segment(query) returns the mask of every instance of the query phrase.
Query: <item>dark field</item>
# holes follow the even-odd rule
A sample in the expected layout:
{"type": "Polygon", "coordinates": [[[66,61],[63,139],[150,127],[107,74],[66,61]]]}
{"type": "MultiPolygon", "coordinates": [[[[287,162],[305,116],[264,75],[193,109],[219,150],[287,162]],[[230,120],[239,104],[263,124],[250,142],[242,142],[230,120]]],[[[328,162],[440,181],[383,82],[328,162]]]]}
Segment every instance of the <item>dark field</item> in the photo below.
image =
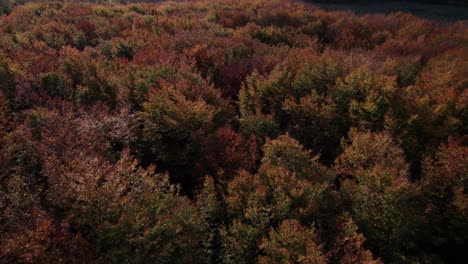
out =
{"type": "Polygon", "coordinates": [[[466,1],[307,1],[326,10],[350,10],[358,14],[377,13],[388,14],[399,11],[408,12],[420,17],[438,20],[445,22],[452,22],[460,20],[468,20],[468,5],[466,1]]]}

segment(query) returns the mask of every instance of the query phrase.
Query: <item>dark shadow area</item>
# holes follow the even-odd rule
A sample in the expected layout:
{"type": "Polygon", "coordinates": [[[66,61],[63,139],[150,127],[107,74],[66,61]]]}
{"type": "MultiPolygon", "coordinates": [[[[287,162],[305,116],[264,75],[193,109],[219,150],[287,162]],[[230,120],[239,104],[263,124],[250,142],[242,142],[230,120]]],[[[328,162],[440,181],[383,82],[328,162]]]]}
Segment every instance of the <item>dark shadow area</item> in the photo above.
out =
{"type": "Polygon", "coordinates": [[[468,1],[445,1],[431,0],[399,1],[395,0],[385,1],[371,1],[367,0],[357,1],[337,0],[327,1],[313,0],[311,1],[306,1],[326,10],[350,10],[358,14],[378,13],[387,14],[400,11],[404,12],[408,12],[421,17],[438,20],[445,22],[451,22],[468,19],[468,1]]]}

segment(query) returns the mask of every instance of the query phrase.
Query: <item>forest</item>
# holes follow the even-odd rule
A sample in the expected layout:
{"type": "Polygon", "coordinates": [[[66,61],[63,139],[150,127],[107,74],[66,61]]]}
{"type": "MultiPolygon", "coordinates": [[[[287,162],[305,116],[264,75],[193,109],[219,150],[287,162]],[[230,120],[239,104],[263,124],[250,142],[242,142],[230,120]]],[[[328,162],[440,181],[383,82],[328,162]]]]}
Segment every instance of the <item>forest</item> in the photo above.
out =
{"type": "Polygon", "coordinates": [[[0,263],[336,263],[340,264],[371,263],[464,263],[468,236],[468,22],[443,23],[403,13],[357,15],[349,11],[325,11],[303,2],[288,0],[187,0],[152,3],[95,3],[75,1],[43,1],[5,7],[0,18],[0,263]]]}

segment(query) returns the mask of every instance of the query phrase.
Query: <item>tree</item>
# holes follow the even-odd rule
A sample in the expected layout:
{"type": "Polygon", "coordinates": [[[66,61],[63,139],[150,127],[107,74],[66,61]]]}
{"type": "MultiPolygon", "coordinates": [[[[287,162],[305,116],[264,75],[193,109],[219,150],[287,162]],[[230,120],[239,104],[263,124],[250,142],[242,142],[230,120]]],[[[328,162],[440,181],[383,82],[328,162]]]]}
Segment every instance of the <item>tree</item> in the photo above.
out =
{"type": "Polygon", "coordinates": [[[215,183],[212,177],[207,177],[205,180],[203,189],[198,196],[197,207],[203,220],[204,226],[203,248],[208,263],[219,263],[223,261],[224,254],[226,254],[223,243],[224,243],[221,234],[224,227],[227,223],[227,210],[224,195],[220,185],[215,183]]]}
{"type": "Polygon", "coordinates": [[[451,248],[451,256],[444,255],[447,261],[463,254],[462,245],[468,237],[467,220],[468,210],[467,206],[468,196],[466,192],[468,182],[467,178],[468,174],[468,148],[464,145],[460,139],[449,138],[448,142],[441,145],[436,153],[435,157],[426,157],[423,162],[422,190],[425,197],[426,207],[425,213],[430,228],[428,240],[430,243],[439,248],[451,248]]]}
{"type": "Polygon", "coordinates": [[[179,195],[177,187],[170,184],[168,175],[156,173],[154,165],[143,169],[127,150],[123,150],[117,162],[113,162],[111,157],[105,155],[107,148],[106,140],[99,128],[90,123],[89,117],[83,116],[75,118],[73,113],[63,116],[58,113],[49,113],[45,126],[41,131],[41,138],[35,143],[36,151],[41,153],[42,173],[47,180],[46,200],[49,207],[60,211],[62,216],[81,237],[93,247],[93,252],[101,256],[108,261],[145,262],[149,261],[194,263],[200,258],[198,240],[202,230],[201,220],[193,206],[187,198],[179,195]]]}
{"type": "Polygon", "coordinates": [[[263,148],[264,155],[262,161],[262,165],[283,167],[296,174],[299,178],[308,180],[313,183],[325,183],[331,180],[330,174],[325,167],[318,162],[318,156],[312,157],[310,151],[304,149],[304,147],[295,139],[287,135],[283,135],[273,140],[268,139],[263,148]]]}
{"type": "Polygon", "coordinates": [[[153,156],[162,166],[166,166],[178,182],[180,182],[186,191],[190,192],[202,183],[201,177],[205,176],[202,165],[205,151],[203,144],[205,137],[214,133],[218,120],[223,118],[223,107],[218,93],[211,91],[212,87],[205,87],[206,84],[192,84],[186,81],[180,81],[173,85],[168,84],[160,89],[154,90],[149,94],[147,102],[143,104],[143,109],[140,115],[144,126],[143,131],[144,138],[150,145],[153,156]]]}
{"type": "Polygon", "coordinates": [[[15,76],[14,72],[11,67],[9,62],[2,56],[0,56],[0,92],[3,93],[3,96],[8,110],[13,110],[15,97],[16,97],[16,89],[15,76]]]}
{"type": "Polygon", "coordinates": [[[383,129],[385,118],[391,107],[397,90],[394,78],[372,74],[370,71],[361,68],[356,70],[351,73],[343,80],[338,81],[334,97],[338,110],[342,124],[360,127],[366,129],[370,129],[374,131],[383,129]]]}
{"type": "Polygon", "coordinates": [[[365,238],[362,234],[358,233],[358,226],[354,222],[349,214],[345,212],[343,215],[337,218],[334,228],[336,228],[336,237],[334,238],[332,250],[327,254],[329,257],[328,261],[334,263],[346,264],[361,263],[382,263],[379,259],[375,260],[371,252],[365,248],[365,238]]]}
{"type": "Polygon", "coordinates": [[[340,189],[345,205],[369,244],[371,250],[384,261],[404,262],[405,259],[411,259],[411,252],[418,248],[415,238],[420,235],[422,208],[418,187],[408,181],[408,166],[404,158],[403,152],[393,141],[388,133],[359,132],[353,129],[350,133],[350,144],[343,143],[344,152],[338,158],[336,164],[337,173],[344,177],[340,189]]]}
{"type": "MultiPolygon", "coordinates": [[[[168,183],[168,177],[155,176],[150,170],[146,172],[141,169],[136,170],[126,163],[122,168],[129,180],[126,187],[129,192],[121,194],[119,198],[114,200],[119,204],[116,211],[111,214],[112,217],[98,226],[99,239],[97,244],[100,251],[104,253],[111,261],[121,261],[135,263],[149,262],[164,263],[191,263],[203,261],[202,247],[199,243],[203,229],[202,220],[194,207],[187,198],[179,195],[176,187],[168,183]],[[141,179],[141,184],[131,185],[136,179],[141,179]],[[133,175],[126,172],[127,168],[133,171],[133,175]],[[126,202],[122,204],[122,199],[126,202]]],[[[111,182],[115,185],[117,179],[111,182]]]]}
{"type": "Polygon", "coordinates": [[[281,222],[287,219],[294,219],[306,224],[312,224],[318,217],[318,211],[328,183],[329,175],[325,169],[295,140],[287,136],[282,136],[274,140],[268,140],[263,148],[264,156],[258,173],[253,176],[245,172],[241,173],[230,182],[227,191],[226,199],[228,212],[232,220],[228,233],[224,233],[224,238],[228,254],[226,257],[231,261],[236,262],[240,261],[248,262],[256,260],[260,252],[258,244],[263,235],[271,228],[277,228],[281,222]]]}
{"type": "Polygon", "coordinates": [[[319,245],[313,228],[302,227],[297,220],[285,220],[280,225],[277,230],[271,228],[269,232],[268,238],[264,238],[260,244],[260,248],[265,256],[261,256],[258,263],[306,263],[313,264],[326,263],[326,258],[319,245]]]}
{"type": "Polygon", "coordinates": [[[216,131],[213,135],[207,137],[204,143],[205,147],[205,154],[207,173],[216,178],[216,180],[224,186],[236,175],[238,171],[243,170],[251,172],[255,171],[259,160],[259,151],[254,137],[249,138],[248,140],[243,138],[231,128],[223,127],[216,131]]]}
{"type": "Polygon", "coordinates": [[[10,12],[11,11],[10,8],[11,8],[10,3],[12,1],[8,0],[0,0],[0,15],[2,15],[10,12]]]}
{"type": "MultiPolygon", "coordinates": [[[[51,76],[45,79],[45,84],[50,83],[59,82],[53,85],[64,86],[62,92],[64,97],[71,97],[72,100],[83,106],[91,106],[99,102],[109,105],[111,107],[115,107],[117,100],[117,89],[114,83],[107,78],[106,67],[98,61],[94,61],[88,51],[79,52],[81,51],[70,47],[66,47],[60,50],[61,62],[61,68],[66,77],[53,77],[51,76]],[[68,85],[71,80],[71,89],[68,85]]],[[[60,88],[59,86],[54,89],[60,88]]]]}
{"type": "Polygon", "coordinates": [[[464,243],[467,239],[466,143],[468,108],[467,23],[439,23],[403,13],[356,15],[346,11],[327,11],[293,0],[215,1],[209,0],[122,4],[125,0],[61,1],[0,0],[0,262],[67,263],[280,263],[450,263],[464,258],[464,243]]]}
{"type": "Polygon", "coordinates": [[[302,97],[299,101],[291,98],[286,99],[283,104],[283,108],[286,120],[291,120],[286,123],[286,130],[308,148],[312,150],[316,153],[320,153],[323,160],[328,161],[334,157],[339,145],[338,139],[339,137],[338,125],[335,124],[337,117],[336,107],[330,98],[326,98],[315,93],[311,95],[302,97]]]}

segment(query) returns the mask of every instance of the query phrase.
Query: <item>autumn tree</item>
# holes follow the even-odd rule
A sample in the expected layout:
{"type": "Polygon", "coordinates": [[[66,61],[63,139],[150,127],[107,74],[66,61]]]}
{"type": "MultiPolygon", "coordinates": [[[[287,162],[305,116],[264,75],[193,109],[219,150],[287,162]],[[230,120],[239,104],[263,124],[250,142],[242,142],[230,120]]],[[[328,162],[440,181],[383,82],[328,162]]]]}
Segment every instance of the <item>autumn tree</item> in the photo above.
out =
{"type": "Polygon", "coordinates": [[[365,248],[365,242],[366,240],[363,234],[359,233],[359,229],[349,214],[345,212],[345,214],[337,218],[334,227],[336,230],[336,235],[333,242],[333,246],[331,250],[328,254],[328,261],[334,263],[346,264],[357,263],[382,263],[381,260],[373,258],[373,254],[365,248]]]}
{"type": "Polygon", "coordinates": [[[311,224],[320,206],[319,203],[326,188],[329,175],[325,169],[295,140],[287,136],[282,136],[274,140],[268,140],[263,148],[264,156],[259,172],[254,176],[247,173],[241,173],[231,181],[228,187],[226,200],[229,214],[233,220],[229,228],[229,233],[224,233],[226,248],[228,253],[226,257],[230,261],[250,261],[256,259],[260,251],[257,245],[262,236],[272,227],[277,227],[285,219],[296,219],[304,223],[311,224]]]}
{"type": "Polygon", "coordinates": [[[148,100],[143,106],[143,110],[140,114],[143,124],[143,134],[145,141],[149,143],[150,151],[156,161],[163,166],[167,167],[176,181],[181,183],[185,190],[189,192],[196,186],[202,183],[201,178],[205,172],[203,166],[205,148],[203,144],[205,136],[215,133],[216,128],[223,124],[224,114],[226,110],[224,103],[217,92],[207,84],[181,80],[174,84],[166,84],[159,89],[154,89],[148,96],[148,100]]]}
{"type": "Polygon", "coordinates": [[[14,107],[14,103],[16,92],[15,74],[14,73],[11,67],[9,62],[2,56],[0,56],[0,92],[3,94],[4,100],[5,105],[11,109],[3,109],[6,110],[10,110],[14,107]]]}
{"type": "Polygon", "coordinates": [[[326,258],[320,248],[313,228],[303,227],[297,220],[286,220],[281,223],[277,230],[272,228],[269,232],[268,238],[263,239],[260,245],[261,250],[264,252],[265,256],[261,256],[259,260],[260,263],[326,263],[326,258]]]}
{"type": "Polygon", "coordinates": [[[282,0],[226,1],[169,1],[123,4],[124,0],[66,1],[0,0],[0,213],[0,262],[12,263],[259,263],[451,263],[462,259],[467,238],[466,188],[467,52],[466,22],[441,23],[406,13],[356,15],[349,11],[326,11],[298,1],[282,0]]]}
{"type": "Polygon", "coordinates": [[[362,68],[356,70],[348,75],[344,80],[340,80],[336,87],[335,98],[341,123],[360,127],[365,129],[380,130],[384,127],[385,118],[392,107],[397,90],[395,80],[390,77],[374,75],[367,70],[362,68]]]}
{"type": "Polygon", "coordinates": [[[349,136],[350,143],[343,142],[344,152],[338,158],[336,162],[336,170],[344,179],[341,184],[341,192],[346,206],[371,247],[369,248],[385,261],[404,261],[404,259],[411,258],[410,252],[418,247],[414,239],[418,234],[418,230],[421,226],[421,218],[420,193],[417,187],[408,180],[408,166],[405,160],[403,151],[395,144],[388,133],[359,132],[353,129],[349,136]]]}
{"type": "Polygon", "coordinates": [[[468,234],[466,217],[468,212],[466,205],[468,197],[466,193],[467,185],[467,177],[468,170],[467,166],[468,150],[461,140],[450,138],[448,142],[441,145],[434,158],[426,157],[423,163],[423,168],[422,189],[425,197],[426,205],[426,216],[429,222],[430,232],[428,232],[430,243],[439,247],[451,247],[452,256],[444,256],[447,261],[461,255],[463,250],[461,245],[466,239],[468,234]]]}

